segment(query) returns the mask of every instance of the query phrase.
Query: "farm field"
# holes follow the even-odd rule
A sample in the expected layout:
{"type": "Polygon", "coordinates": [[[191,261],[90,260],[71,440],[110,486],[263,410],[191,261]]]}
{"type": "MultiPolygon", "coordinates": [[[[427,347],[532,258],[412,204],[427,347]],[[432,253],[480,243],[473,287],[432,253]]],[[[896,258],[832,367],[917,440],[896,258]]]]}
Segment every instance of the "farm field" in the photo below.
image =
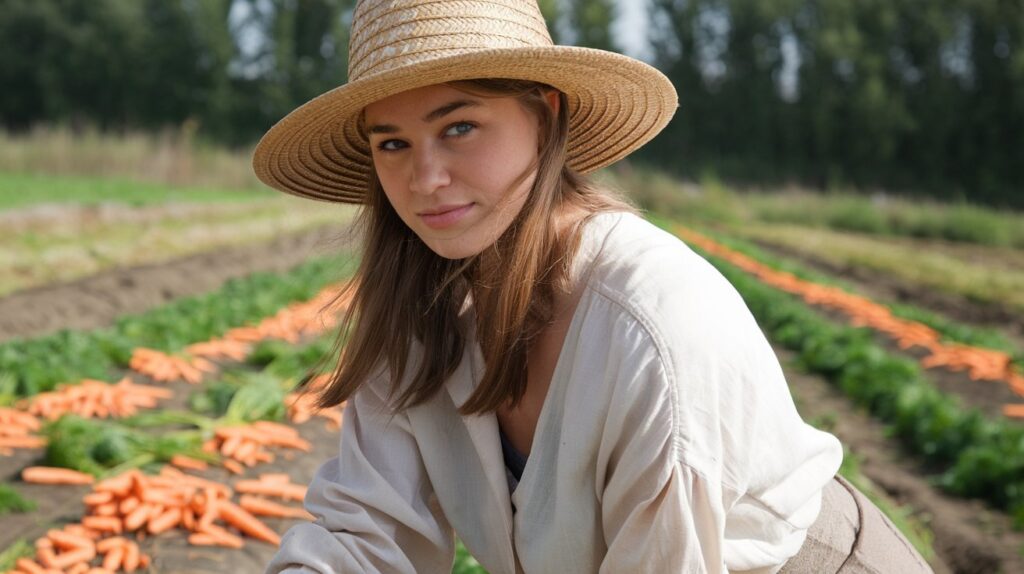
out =
{"type": "MultiPolygon", "coordinates": [[[[67,175],[49,183],[79,191],[39,193],[39,201],[14,200],[19,185],[47,189],[46,177],[0,176],[0,277],[21,279],[0,287],[0,406],[34,418],[40,426],[15,433],[14,415],[0,415],[0,436],[39,436],[48,444],[7,449],[0,458],[0,573],[22,558],[39,559],[47,537],[62,556],[76,549],[64,535],[120,537],[91,562],[125,560],[133,541],[153,572],[259,572],[274,551],[273,539],[301,517],[301,492],[320,463],[336,452],[340,412],[308,413],[295,393],[300,383],[315,386],[326,366],[317,362],[333,345],[332,319],[345,305],[338,291],[355,265],[346,229],[353,211],[253,192],[179,187],[159,184],[104,183],[104,178],[67,175]],[[92,379],[109,388],[138,386],[150,395],[119,417],[101,417],[104,401],[82,399],[92,379]],[[22,472],[33,465],[73,468],[93,477],[94,483],[61,486],[26,482],[22,472]],[[192,486],[173,503],[156,495],[174,481],[192,486]],[[133,505],[152,504],[149,515],[128,520],[133,505]],[[110,486],[117,476],[132,476],[124,492],[110,486]],[[272,434],[293,437],[272,445],[272,434]],[[135,467],[155,479],[130,474],[135,467]]],[[[843,472],[879,502],[929,559],[936,572],[1024,572],[1024,448],[1024,386],[1015,376],[1024,374],[1024,308],[1011,295],[1024,268],[1024,252],[1008,230],[993,240],[981,232],[911,237],[875,226],[809,225],[807,213],[785,213],[780,203],[764,198],[754,226],[722,205],[743,203],[709,185],[695,193],[718,194],[699,216],[667,203],[648,216],[707,257],[740,291],[780,356],[799,410],[806,420],[839,436],[849,452],[843,472]],[[848,300],[825,286],[878,305],[852,325],[848,300]],[[1009,296],[991,296],[998,285],[1009,296]]],[[[481,572],[461,548],[455,572],[481,572]]],[[[930,206],[919,219],[942,220],[942,208],[930,206]]],[[[615,180],[627,193],[637,180],[615,180]]],[[[641,206],[657,203],[637,194],[641,206]]]]}

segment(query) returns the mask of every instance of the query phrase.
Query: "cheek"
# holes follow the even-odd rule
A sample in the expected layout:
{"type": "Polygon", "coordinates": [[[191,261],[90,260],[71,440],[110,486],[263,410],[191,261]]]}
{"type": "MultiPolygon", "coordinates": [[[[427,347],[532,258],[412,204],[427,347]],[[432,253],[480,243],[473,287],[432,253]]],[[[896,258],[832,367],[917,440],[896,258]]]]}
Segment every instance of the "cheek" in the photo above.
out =
{"type": "Polygon", "coordinates": [[[536,139],[530,139],[524,134],[511,133],[506,137],[497,138],[489,145],[480,147],[474,150],[473,157],[464,163],[473,173],[477,181],[486,182],[486,186],[492,194],[502,195],[510,191],[510,186],[526,172],[537,159],[536,146],[536,139]]]}

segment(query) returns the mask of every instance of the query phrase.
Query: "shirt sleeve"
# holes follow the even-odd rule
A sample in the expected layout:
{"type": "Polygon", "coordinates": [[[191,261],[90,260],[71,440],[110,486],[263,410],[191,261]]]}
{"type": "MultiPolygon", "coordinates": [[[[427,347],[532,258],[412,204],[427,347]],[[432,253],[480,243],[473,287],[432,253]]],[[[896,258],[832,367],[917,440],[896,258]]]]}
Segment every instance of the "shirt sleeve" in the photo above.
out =
{"type": "Polygon", "coordinates": [[[290,573],[419,573],[450,572],[454,557],[454,538],[452,529],[439,506],[424,468],[418,446],[412,435],[406,413],[392,411],[374,388],[365,383],[348,402],[345,408],[339,455],[321,464],[310,484],[304,502],[305,508],[315,517],[315,521],[292,526],[282,538],[281,546],[266,568],[265,574],[290,573]]]}
{"type": "Polygon", "coordinates": [[[671,391],[656,357],[650,356],[642,361],[647,365],[638,371],[614,398],[603,442],[607,450],[607,467],[601,505],[603,529],[608,548],[600,568],[601,573],[626,572],[652,573],[723,572],[721,525],[724,520],[719,487],[680,461],[674,435],[671,391]]]}

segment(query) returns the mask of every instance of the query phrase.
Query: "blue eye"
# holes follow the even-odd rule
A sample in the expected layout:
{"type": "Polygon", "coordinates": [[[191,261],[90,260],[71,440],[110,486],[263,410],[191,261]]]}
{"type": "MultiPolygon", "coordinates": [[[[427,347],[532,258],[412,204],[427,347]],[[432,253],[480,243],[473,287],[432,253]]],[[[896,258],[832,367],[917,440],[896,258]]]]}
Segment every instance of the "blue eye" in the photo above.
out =
{"type": "Polygon", "coordinates": [[[471,131],[476,127],[475,125],[467,122],[461,122],[454,124],[447,129],[445,133],[446,136],[454,136],[456,137],[468,134],[471,131]]]}
{"type": "Polygon", "coordinates": [[[392,139],[383,141],[378,144],[378,149],[384,151],[396,151],[401,148],[405,147],[405,142],[400,140],[396,140],[392,139]]]}

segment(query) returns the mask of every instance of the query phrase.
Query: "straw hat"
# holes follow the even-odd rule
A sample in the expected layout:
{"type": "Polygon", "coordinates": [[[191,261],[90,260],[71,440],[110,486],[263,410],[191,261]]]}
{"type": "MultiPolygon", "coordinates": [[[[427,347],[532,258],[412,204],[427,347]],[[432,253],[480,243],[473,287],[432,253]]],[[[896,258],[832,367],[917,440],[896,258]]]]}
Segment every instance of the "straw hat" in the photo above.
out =
{"type": "Polygon", "coordinates": [[[556,87],[567,95],[569,116],[568,165],[583,174],[618,161],[651,139],[666,125],[677,107],[677,95],[669,79],[652,67],[634,59],[607,51],[554,45],[535,0],[360,0],[354,9],[349,46],[349,82],[310,101],[290,113],[266,133],[255,150],[253,165],[256,175],[267,185],[294,195],[327,201],[361,203],[372,166],[369,144],[356,125],[361,110],[370,103],[407,90],[457,80],[489,78],[532,80],[556,87]]]}

